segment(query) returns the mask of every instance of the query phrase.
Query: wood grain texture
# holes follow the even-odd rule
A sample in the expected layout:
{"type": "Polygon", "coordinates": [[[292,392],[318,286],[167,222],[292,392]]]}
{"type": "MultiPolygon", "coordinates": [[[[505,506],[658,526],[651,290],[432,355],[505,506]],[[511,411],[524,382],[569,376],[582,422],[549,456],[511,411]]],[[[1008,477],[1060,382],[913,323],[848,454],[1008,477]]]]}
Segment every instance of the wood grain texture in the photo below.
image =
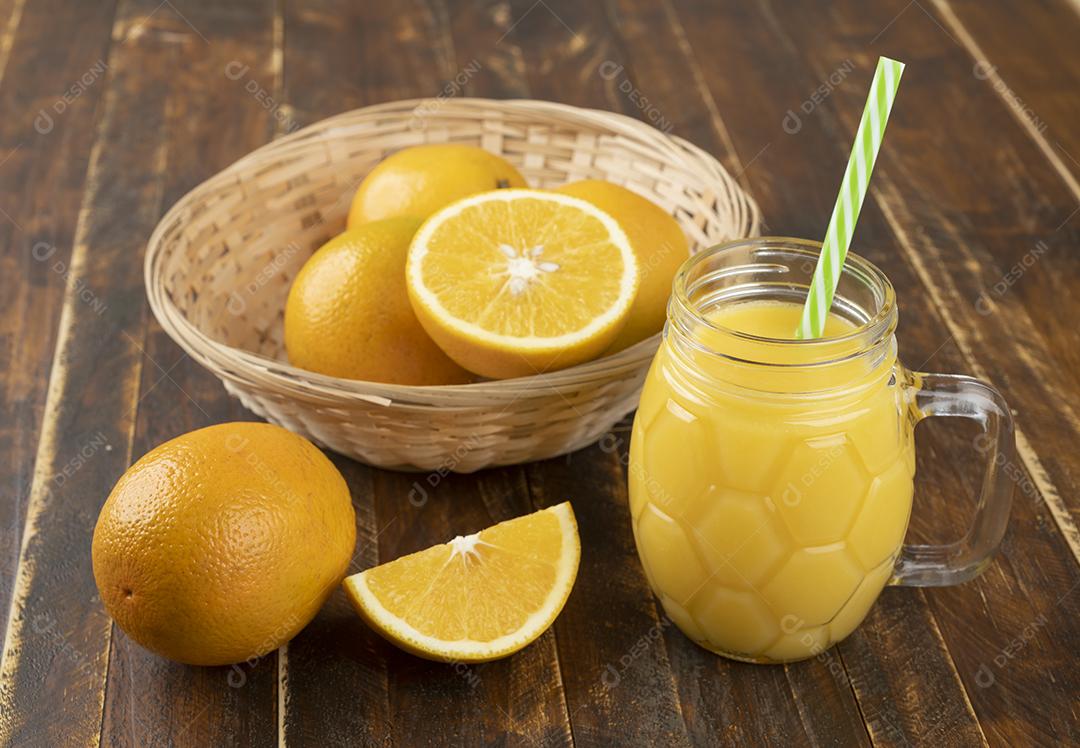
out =
{"type": "Polygon", "coordinates": [[[1022,7],[977,3],[970,0],[934,0],[933,6],[942,23],[968,51],[973,59],[972,74],[990,86],[1060,174],[1080,202],[1080,138],[1074,125],[1080,118],[1080,97],[1075,96],[1075,81],[1080,78],[1080,55],[1075,54],[1075,41],[1080,33],[1080,8],[1071,0],[1055,0],[1027,3],[1022,7]],[[1025,33],[1015,33],[1019,26],[1025,33]]]}
{"type": "MultiPolygon", "coordinates": [[[[751,191],[756,195],[772,232],[811,237],[823,230],[809,221],[823,222],[832,206],[828,191],[835,190],[834,184],[814,186],[814,176],[798,171],[799,179],[786,178],[799,156],[780,126],[784,111],[781,102],[804,94],[796,81],[772,81],[770,71],[748,67],[737,79],[722,72],[771,41],[767,35],[747,33],[755,25],[754,16],[732,8],[730,13],[717,13],[714,8],[680,8],[672,26],[688,35],[695,50],[709,38],[731,39],[727,45],[708,47],[716,53],[681,56],[683,68],[677,67],[680,57],[666,57],[665,68],[674,70],[674,80],[708,80],[708,98],[725,116],[719,123],[704,107],[693,114],[691,140],[704,143],[734,137],[751,191]],[[776,92],[770,100],[754,100],[749,92],[768,87],[776,92]],[[774,122],[773,128],[762,127],[763,122],[774,122]]],[[[853,676],[845,670],[846,661],[835,651],[819,659],[787,667],[787,679],[770,680],[770,673],[748,668],[725,674],[732,687],[745,691],[744,707],[707,697],[715,687],[694,685],[690,692],[700,692],[701,735],[711,727],[725,726],[732,741],[751,739],[760,733],[780,742],[822,740],[831,735],[846,743],[868,740],[861,719],[845,719],[846,714],[859,712],[852,699],[853,676]]],[[[922,663],[920,684],[963,712],[963,702],[947,657],[939,646],[929,651],[922,663]],[[952,685],[951,693],[937,688],[944,671],[952,685]]],[[[658,66],[642,65],[632,83],[664,111],[680,112],[682,106],[682,90],[657,73],[658,66]]],[[[811,153],[819,154],[825,143],[801,143],[811,153]]],[[[730,664],[714,665],[703,659],[709,671],[734,669],[730,664]]],[[[673,631],[672,638],[681,643],[685,638],[673,631]]],[[[835,156],[842,170],[842,153],[835,156]]],[[[657,24],[648,24],[651,33],[657,24]]]]}
{"type": "MultiPolygon", "coordinates": [[[[392,2],[123,0],[117,4],[0,0],[0,102],[9,114],[0,124],[0,547],[0,626],[8,625],[0,665],[0,745],[222,745],[1015,745],[1080,743],[1080,673],[1073,660],[1080,643],[1080,460],[1071,447],[1080,435],[1077,285],[1080,281],[1080,139],[1074,126],[1080,103],[1076,3],[1044,0],[1023,5],[963,0],[810,3],[806,2],[705,3],[698,0],[396,0],[392,2]],[[557,460],[470,475],[390,473],[333,457],[352,490],[359,534],[353,572],[566,499],[575,507],[583,544],[582,570],[562,616],[536,643],[509,659],[477,666],[437,664],[402,653],[365,627],[339,591],[290,645],[237,668],[188,668],[151,656],[113,628],[96,597],[89,562],[90,536],[100,503],[127,464],[162,440],[210,423],[252,417],[166,337],[145,311],[139,256],[157,217],[187,189],[271,137],[347,109],[405,97],[534,97],[622,112],[689,139],[716,155],[762,205],[769,233],[815,237],[824,230],[876,56],[896,55],[909,65],[856,237],[857,250],[884,269],[899,291],[901,356],[914,368],[974,373],[1004,390],[1021,426],[1020,455],[1007,471],[1018,485],[1010,530],[999,556],[982,578],[961,587],[929,590],[889,589],[853,636],[817,658],[783,667],[755,667],[715,657],[689,642],[664,616],[650,594],[633,545],[624,487],[628,420],[594,446],[557,460]]],[[[917,494],[910,539],[938,543],[964,531],[978,481],[972,428],[934,420],[919,428],[917,494]]]]}
{"type": "MultiPolygon", "coordinates": [[[[362,624],[341,592],[335,592],[313,622],[287,646],[288,654],[280,666],[279,740],[296,745],[340,745],[352,742],[372,746],[393,744],[386,643],[362,624]]],[[[280,98],[293,126],[307,124],[338,112],[401,96],[385,90],[373,79],[388,67],[393,81],[401,56],[388,54],[389,35],[391,22],[390,9],[332,0],[324,2],[285,5],[283,11],[285,74],[280,98]]],[[[357,510],[357,550],[349,570],[353,574],[380,562],[378,513],[374,500],[374,470],[350,463],[344,472],[357,510]]],[[[338,460],[343,468],[348,461],[338,460]]]]}
{"type": "MultiPolygon", "coordinates": [[[[143,312],[139,263],[126,260],[139,255],[139,238],[150,232],[160,210],[161,171],[143,165],[161,163],[165,106],[164,89],[148,78],[130,75],[110,52],[111,72],[91,156],[87,184],[70,262],[35,471],[0,674],[0,740],[44,744],[95,742],[100,731],[111,624],[96,598],[88,550],[94,519],[114,480],[128,465],[141,358],[132,341],[141,336],[143,312]],[[86,455],[72,480],[52,480],[75,455],[86,455]],[[105,157],[115,149],[120,156],[105,157]]],[[[117,21],[112,38],[122,40],[117,21]]]]}
{"type": "Polygon", "coordinates": [[[0,35],[0,105],[7,114],[0,122],[0,241],[0,295],[3,305],[0,321],[0,552],[0,637],[4,633],[19,554],[63,296],[94,130],[94,121],[102,91],[113,17],[112,3],[38,2],[27,7],[23,0],[11,0],[0,8],[5,24],[0,35]],[[62,95],[74,85],[80,93],[67,102],[62,95]],[[71,20],[58,29],[55,19],[61,15],[71,20]],[[89,72],[90,85],[79,82],[89,72]]]}
{"type": "MultiPolygon", "coordinates": [[[[391,720],[387,644],[362,624],[341,592],[337,590],[313,622],[288,645],[288,657],[281,663],[280,740],[296,745],[340,745],[355,741],[362,745],[393,745],[394,726],[391,720]]],[[[281,100],[295,125],[307,124],[338,112],[380,101],[417,94],[383,89],[387,85],[400,85],[408,78],[397,67],[410,56],[392,54],[390,46],[397,37],[391,8],[329,0],[322,2],[285,5],[283,18],[286,66],[281,100]]],[[[349,571],[355,573],[378,563],[380,529],[374,495],[374,470],[351,464],[345,471],[357,512],[357,550],[349,571]]],[[[414,28],[408,32],[416,41],[414,28]]]]}
{"type": "MultiPolygon", "coordinates": [[[[1067,507],[1061,485],[1074,485],[1080,474],[1069,445],[1080,430],[1080,413],[1066,394],[1077,387],[1075,318],[1079,310],[1065,280],[1080,274],[1080,256],[1068,249],[1080,240],[1080,222],[1072,215],[1078,200],[988,83],[973,73],[976,62],[940,20],[918,11],[909,17],[898,1],[864,17],[854,39],[826,41],[826,28],[813,37],[824,44],[811,68],[819,79],[828,75],[835,59],[868,54],[870,40],[897,13],[901,13],[878,40],[879,50],[902,49],[910,65],[904,81],[906,109],[897,110],[899,126],[889,133],[895,148],[884,153],[875,176],[881,209],[906,248],[909,261],[941,309],[946,329],[964,353],[974,373],[998,384],[1008,395],[1030,403],[1055,401],[1060,405],[1033,418],[1023,409],[1017,415],[1023,459],[1033,481],[1045,482],[1042,493],[1079,559],[1080,535],[1076,527],[1077,507],[1067,507]],[[915,168],[902,154],[933,148],[936,156],[915,168]],[[926,129],[920,111],[934,111],[938,127],[926,129]]],[[[788,39],[809,50],[808,30],[801,27],[813,14],[776,7],[798,33],[788,39]]],[[[836,92],[849,109],[859,96],[843,87],[836,92]]]]}

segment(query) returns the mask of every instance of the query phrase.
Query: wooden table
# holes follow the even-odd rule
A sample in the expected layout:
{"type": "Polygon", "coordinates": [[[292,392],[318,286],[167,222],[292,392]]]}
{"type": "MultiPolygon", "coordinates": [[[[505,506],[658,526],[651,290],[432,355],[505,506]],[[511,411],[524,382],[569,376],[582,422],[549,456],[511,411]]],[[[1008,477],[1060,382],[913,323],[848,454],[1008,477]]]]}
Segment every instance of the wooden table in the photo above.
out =
{"type": "MultiPolygon", "coordinates": [[[[4,633],[0,691],[0,743],[20,745],[396,745],[502,743],[517,745],[1023,745],[1080,743],[1080,496],[1080,374],[1080,52],[1080,7],[1069,1],[950,0],[697,2],[643,0],[479,2],[124,0],[0,0],[0,343],[0,551],[0,624],[4,633]],[[206,424],[252,417],[161,332],[143,300],[141,254],[156,220],[188,189],[272,137],[340,111],[397,98],[444,95],[541,98],[619,111],[671,130],[716,154],[760,203],[770,234],[821,237],[878,54],[897,56],[909,65],[856,238],[857,250],[884,268],[900,292],[900,353],[912,368],[971,373],[996,383],[1016,409],[1019,457],[1006,468],[1017,484],[1010,531],[994,564],[975,582],[949,589],[887,589],[861,629],[819,658],[785,667],[746,666],[709,655],[666,624],[638,566],[628,522],[625,482],[626,423],[601,446],[542,463],[445,478],[421,510],[402,500],[414,478],[335,459],[353,488],[360,526],[357,569],[567,498],[575,503],[584,549],[580,576],[565,611],[540,641],[507,660],[471,668],[436,665],[401,653],[369,632],[338,593],[288,647],[232,669],[183,667],[148,654],[112,625],[95,593],[88,547],[97,512],[114,481],[132,460],[165,439],[206,424]]],[[[966,426],[935,421],[920,428],[916,507],[911,536],[923,540],[955,539],[965,527],[977,483],[977,458],[966,426]]]]}

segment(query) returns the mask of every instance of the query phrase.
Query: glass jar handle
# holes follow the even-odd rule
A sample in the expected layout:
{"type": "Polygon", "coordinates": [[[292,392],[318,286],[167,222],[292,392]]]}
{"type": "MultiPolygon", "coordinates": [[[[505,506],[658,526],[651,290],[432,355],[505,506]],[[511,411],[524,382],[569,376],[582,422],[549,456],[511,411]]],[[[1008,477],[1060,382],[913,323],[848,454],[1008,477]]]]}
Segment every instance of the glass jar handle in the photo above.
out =
{"type": "Polygon", "coordinates": [[[908,378],[908,386],[913,394],[914,417],[917,423],[929,417],[964,417],[977,421],[983,429],[974,442],[975,450],[986,458],[981,491],[977,501],[972,524],[960,540],[944,545],[903,545],[890,584],[922,587],[955,585],[974,579],[988,566],[1005,533],[1012,502],[1013,484],[1005,471],[1014,464],[1015,452],[1014,426],[1010,410],[1001,394],[990,385],[968,376],[920,373],[911,373],[908,378]]]}

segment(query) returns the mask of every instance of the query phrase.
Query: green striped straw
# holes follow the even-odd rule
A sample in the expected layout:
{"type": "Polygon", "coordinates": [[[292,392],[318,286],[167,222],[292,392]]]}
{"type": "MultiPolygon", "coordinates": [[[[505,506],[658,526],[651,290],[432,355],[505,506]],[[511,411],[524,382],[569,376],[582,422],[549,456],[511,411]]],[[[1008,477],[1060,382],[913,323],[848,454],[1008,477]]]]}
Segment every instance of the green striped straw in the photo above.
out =
{"type": "Polygon", "coordinates": [[[835,204],[796,335],[798,339],[821,337],[864,198],[904,68],[904,64],[888,58],[880,57],[842,182],[841,188],[835,204]]]}

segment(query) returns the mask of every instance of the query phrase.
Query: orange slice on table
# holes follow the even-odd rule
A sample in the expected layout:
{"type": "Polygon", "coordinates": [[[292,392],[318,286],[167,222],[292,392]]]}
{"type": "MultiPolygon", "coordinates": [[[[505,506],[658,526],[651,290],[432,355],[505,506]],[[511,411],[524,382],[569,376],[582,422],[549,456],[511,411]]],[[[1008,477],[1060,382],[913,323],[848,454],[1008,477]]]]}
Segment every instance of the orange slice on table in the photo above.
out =
{"type": "Polygon", "coordinates": [[[503,378],[529,375],[575,365],[601,354],[614,339],[627,319],[638,288],[638,263],[627,236],[612,217],[583,199],[541,190],[504,189],[467,197],[435,213],[420,227],[410,246],[406,269],[408,295],[422,326],[450,358],[466,369],[486,377],[503,378]]]}
{"type": "Polygon", "coordinates": [[[344,585],[349,598],[365,621],[388,641],[420,657],[449,662],[480,662],[507,656],[531,643],[550,626],[565,604],[575,579],[581,553],[575,517],[567,502],[499,524],[472,535],[455,537],[452,541],[398,559],[346,578],[344,585]]]}

